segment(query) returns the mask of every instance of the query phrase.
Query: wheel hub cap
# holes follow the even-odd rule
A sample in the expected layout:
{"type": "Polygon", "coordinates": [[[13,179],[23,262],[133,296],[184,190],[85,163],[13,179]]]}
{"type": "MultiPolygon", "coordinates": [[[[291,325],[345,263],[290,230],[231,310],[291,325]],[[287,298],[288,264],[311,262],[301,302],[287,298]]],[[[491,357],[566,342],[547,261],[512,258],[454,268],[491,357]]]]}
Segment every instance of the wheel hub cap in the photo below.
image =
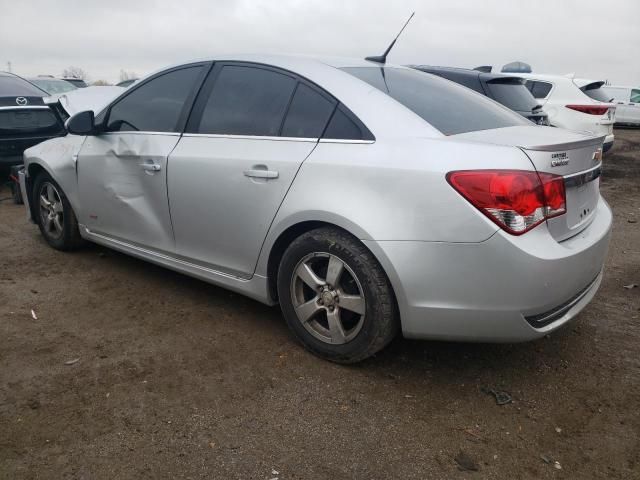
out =
{"type": "Polygon", "coordinates": [[[324,306],[328,308],[333,307],[334,307],[337,302],[337,294],[334,292],[330,291],[326,288],[321,295],[321,299],[324,306]]]}

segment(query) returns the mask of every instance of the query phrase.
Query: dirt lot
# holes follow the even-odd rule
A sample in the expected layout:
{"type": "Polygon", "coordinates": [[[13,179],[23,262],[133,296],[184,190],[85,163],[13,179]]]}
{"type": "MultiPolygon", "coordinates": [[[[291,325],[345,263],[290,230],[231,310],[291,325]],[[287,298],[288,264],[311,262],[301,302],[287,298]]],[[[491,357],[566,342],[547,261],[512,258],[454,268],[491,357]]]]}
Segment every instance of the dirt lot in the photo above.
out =
{"type": "Polygon", "coordinates": [[[604,283],[592,304],[568,327],[538,342],[515,345],[483,345],[398,341],[376,358],[352,367],[335,366],[309,355],[290,337],[279,311],[204,283],[96,246],[69,255],[47,248],[36,227],[25,221],[24,208],[0,201],[0,478],[162,479],[167,478],[345,479],[354,478],[492,478],[640,479],[640,288],[626,289],[622,286],[640,282],[640,130],[618,130],[615,151],[606,157],[602,189],[615,214],[614,233],[604,283]],[[500,407],[485,387],[510,392],[514,402],[500,407]],[[456,459],[467,463],[478,471],[461,471],[456,459]]]}

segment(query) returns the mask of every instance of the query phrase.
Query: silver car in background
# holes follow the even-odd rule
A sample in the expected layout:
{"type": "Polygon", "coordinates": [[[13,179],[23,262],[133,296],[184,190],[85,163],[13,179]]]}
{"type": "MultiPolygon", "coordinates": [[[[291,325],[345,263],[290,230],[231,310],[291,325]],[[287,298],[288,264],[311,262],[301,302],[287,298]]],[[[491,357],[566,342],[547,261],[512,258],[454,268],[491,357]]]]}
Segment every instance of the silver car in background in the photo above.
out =
{"type": "Polygon", "coordinates": [[[599,192],[602,138],[535,125],[497,103],[446,80],[411,69],[361,60],[273,56],[230,56],[176,66],[151,75],[129,88],[94,118],[93,112],[79,112],[68,121],[69,135],[35,146],[25,153],[26,172],[22,181],[30,215],[51,247],[68,251],[89,240],[244,294],[270,305],[279,303],[292,333],[313,353],[335,362],[355,362],[371,356],[390,342],[399,331],[409,338],[509,342],[536,339],[564,325],[588,304],[600,284],[613,215],[599,192]]]}

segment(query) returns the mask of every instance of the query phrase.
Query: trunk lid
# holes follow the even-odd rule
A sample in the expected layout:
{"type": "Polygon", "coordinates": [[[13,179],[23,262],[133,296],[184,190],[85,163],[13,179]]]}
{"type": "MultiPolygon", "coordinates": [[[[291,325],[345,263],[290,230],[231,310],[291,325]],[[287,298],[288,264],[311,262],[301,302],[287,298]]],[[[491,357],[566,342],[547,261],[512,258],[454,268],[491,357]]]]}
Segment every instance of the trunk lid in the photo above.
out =
{"type": "Polygon", "coordinates": [[[600,154],[604,137],[596,137],[553,127],[519,126],[499,129],[471,132],[449,137],[453,139],[474,141],[499,145],[519,147],[530,159],[536,171],[564,176],[565,184],[567,213],[547,220],[547,225],[552,236],[559,242],[575,235],[585,228],[593,219],[600,196],[599,187],[599,178],[601,171],[601,159],[600,154]]]}

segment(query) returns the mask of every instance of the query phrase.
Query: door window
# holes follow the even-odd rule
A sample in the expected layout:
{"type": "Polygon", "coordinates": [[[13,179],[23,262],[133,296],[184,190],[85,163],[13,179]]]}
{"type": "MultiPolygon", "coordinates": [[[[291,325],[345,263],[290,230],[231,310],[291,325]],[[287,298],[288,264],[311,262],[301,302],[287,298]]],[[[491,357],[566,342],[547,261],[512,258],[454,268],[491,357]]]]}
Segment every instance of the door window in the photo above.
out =
{"type": "Polygon", "coordinates": [[[108,117],[106,131],[178,132],[180,119],[187,100],[194,89],[203,67],[195,66],[168,72],[146,82],[135,89],[111,108],[108,117]]]}
{"type": "Polygon", "coordinates": [[[640,103],[640,89],[632,89],[631,92],[630,101],[633,103],[640,103]]]}
{"type": "Polygon", "coordinates": [[[226,65],[221,70],[217,77],[204,109],[197,133],[257,136],[278,136],[297,81],[293,77],[270,70],[246,66],[226,65]]]}

